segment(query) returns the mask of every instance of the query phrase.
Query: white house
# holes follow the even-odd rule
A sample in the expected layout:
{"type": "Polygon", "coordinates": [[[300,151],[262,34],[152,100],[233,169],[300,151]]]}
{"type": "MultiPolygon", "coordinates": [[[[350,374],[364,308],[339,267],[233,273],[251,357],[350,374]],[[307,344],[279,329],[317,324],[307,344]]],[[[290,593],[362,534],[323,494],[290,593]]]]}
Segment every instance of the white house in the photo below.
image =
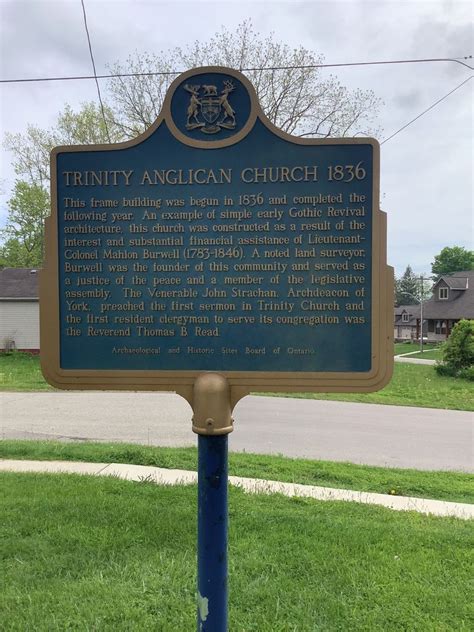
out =
{"type": "Polygon", "coordinates": [[[0,350],[10,350],[14,349],[33,352],[38,352],[40,347],[39,330],[39,305],[38,270],[29,268],[6,268],[0,271],[0,350]]]}

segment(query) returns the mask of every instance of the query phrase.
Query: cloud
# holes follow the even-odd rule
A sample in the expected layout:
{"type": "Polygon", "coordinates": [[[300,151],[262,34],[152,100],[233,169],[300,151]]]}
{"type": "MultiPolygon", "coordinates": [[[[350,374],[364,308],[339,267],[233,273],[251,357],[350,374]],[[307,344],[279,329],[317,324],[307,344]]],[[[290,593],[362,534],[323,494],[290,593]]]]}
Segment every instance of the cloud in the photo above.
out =
{"type": "Polygon", "coordinates": [[[411,90],[398,93],[393,100],[394,105],[405,110],[408,109],[413,110],[411,109],[417,108],[421,109],[423,106],[423,94],[421,90],[415,89],[411,89],[411,90]]]}
{"type": "MultiPolygon", "coordinates": [[[[461,56],[470,54],[472,51],[473,32],[472,15],[463,23],[451,22],[449,18],[443,21],[436,19],[430,20],[428,17],[422,24],[418,24],[411,34],[411,49],[413,54],[417,54],[422,50],[427,57],[438,57],[455,58],[461,56]]],[[[452,67],[448,64],[444,66],[446,74],[450,73],[449,67],[452,67]]]]}
{"type": "Polygon", "coordinates": [[[80,4],[62,3],[35,3],[16,2],[6,4],[2,12],[2,57],[4,61],[3,75],[18,77],[34,77],[49,74],[67,74],[89,70],[87,41],[84,30],[80,4]]]}

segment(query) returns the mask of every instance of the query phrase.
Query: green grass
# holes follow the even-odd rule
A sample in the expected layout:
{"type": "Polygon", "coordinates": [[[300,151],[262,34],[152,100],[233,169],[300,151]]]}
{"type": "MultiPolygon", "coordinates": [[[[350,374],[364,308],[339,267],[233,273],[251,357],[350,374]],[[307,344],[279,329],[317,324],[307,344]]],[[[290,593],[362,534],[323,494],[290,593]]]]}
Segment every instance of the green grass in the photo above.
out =
{"type": "Polygon", "coordinates": [[[441,360],[442,356],[442,345],[438,343],[423,343],[423,353],[420,353],[420,343],[394,343],[394,355],[410,354],[410,357],[437,360],[441,360]]]}
{"type": "Polygon", "coordinates": [[[293,397],[310,399],[327,400],[409,406],[470,411],[474,411],[474,383],[467,380],[441,376],[437,375],[434,366],[413,364],[395,363],[393,376],[391,382],[383,389],[374,393],[305,393],[275,394],[275,396],[293,397]]]}
{"type": "MultiPolygon", "coordinates": [[[[420,349],[420,342],[403,342],[401,343],[394,343],[394,355],[415,352],[420,349]]],[[[424,342],[423,347],[424,350],[435,350],[441,347],[441,343],[428,343],[424,342]]]]}
{"type": "Polygon", "coordinates": [[[394,355],[398,355],[404,353],[410,352],[412,349],[412,345],[408,343],[394,343],[394,355]]]}
{"type": "Polygon", "coordinates": [[[10,354],[0,353],[0,390],[29,391],[43,391],[54,390],[44,379],[40,367],[40,363],[39,356],[26,353],[16,352],[10,354]]]}
{"type": "MultiPolygon", "coordinates": [[[[438,376],[432,366],[414,365],[395,363],[393,379],[386,387],[377,393],[317,394],[283,394],[282,396],[358,402],[460,410],[474,411],[474,384],[466,380],[443,376],[438,376]]],[[[23,391],[54,390],[49,387],[41,375],[38,356],[32,356],[28,354],[15,353],[11,355],[0,354],[0,390],[23,391]]]]}
{"type": "MultiPolygon", "coordinates": [[[[470,503],[474,503],[474,475],[465,473],[420,471],[357,465],[352,464],[230,452],[229,457],[229,471],[231,475],[354,490],[470,503]]],[[[68,442],[4,440],[0,442],[0,458],[8,459],[55,460],[92,462],[111,462],[153,466],[174,469],[197,470],[197,450],[193,448],[172,448],[154,447],[129,444],[113,444],[90,442],[72,443],[68,442]]]]}
{"type": "MultiPolygon", "coordinates": [[[[392,631],[466,631],[471,629],[469,621],[473,604],[470,584],[474,546],[472,524],[466,521],[425,516],[352,503],[321,502],[277,496],[253,496],[232,488],[229,499],[230,529],[229,552],[229,628],[237,632],[392,631]]],[[[195,628],[196,487],[160,487],[147,483],[133,483],[111,478],[102,479],[83,476],[15,474],[2,474],[2,589],[0,595],[2,630],[48,632],[69,630],[186,632],[195,628]]]]}

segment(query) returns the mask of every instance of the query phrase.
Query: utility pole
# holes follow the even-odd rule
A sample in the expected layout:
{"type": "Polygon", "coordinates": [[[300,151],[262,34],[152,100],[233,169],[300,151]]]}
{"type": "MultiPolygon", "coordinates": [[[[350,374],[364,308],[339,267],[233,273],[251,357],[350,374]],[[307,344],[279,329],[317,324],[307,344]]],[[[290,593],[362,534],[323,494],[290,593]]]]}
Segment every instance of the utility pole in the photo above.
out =
{"type": "Polygon", "coordinates": [[[420,275],[421,284],[420,303],[420,352],[422,355],[423,351],[423,309],[424,287],[424,279],[423,275],[420,275]]]}

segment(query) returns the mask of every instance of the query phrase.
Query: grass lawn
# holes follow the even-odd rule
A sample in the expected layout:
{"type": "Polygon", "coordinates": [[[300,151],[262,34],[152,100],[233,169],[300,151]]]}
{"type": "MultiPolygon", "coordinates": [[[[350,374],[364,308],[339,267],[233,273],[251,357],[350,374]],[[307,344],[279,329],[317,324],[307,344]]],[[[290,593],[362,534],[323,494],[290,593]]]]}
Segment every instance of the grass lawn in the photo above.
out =
{"type": "Polygon", "coordinates": [[[412,344],[408,343],[394,343],[394,355],[411,354],[410,357],[428,359],[441,360],[442,356],[441,350],[442,344],[424,343],[423,348],[423,354],[420,353],[420,343],[412,344]]]}
{"type": "MultiPolygon", "coordinates": [[[[472,523],[459,520],[426,516],[349,503],[321,502],[277,496],[253,496],[231,488],[229,560],[230,630],[247,632],[313,632],[317,630],[410,631],[469,631],[473,599],[469,592],[474,548],[472,523]]],[[[0,602],[3,630],[46,632],[72,630],[184,632],[195,629],[196,487],[160,487],[150,484],[84,476],[15,474],[2,474],[2,587],[0,602]]]]}
{"type": "Polygon", "coordinates": [[[55,390],[45,381],[40,368],[40,361],[39,356],[26,353],[16,352],[11,354],[0,354],[0,390],[21,391],[50,391],[55,390]]]}
{"type": "MultiPolygon", "coordinates": [[[[438,376],[432,366],[411,365],[395,363],[393,379],[386,387],[377,393],[341,394],[290,394],[282,396],[359,402],[460,410],[474,410],[474,383],[461,379],[444,376],[438,376]]],[[[0,390],[19,391],[25,391],[54,390],[44,381],[39,366],[39,357],[26,354],[17,353],[10,355],[0,354],[0,390]]]]}
{"type": "MultiPolygon", "coordinates": [[[[420,343],[394,343],[394,355],[397,355],[419,351],[420,347],[420,343]]],[[[430,351],[440,348],[440,344],[428,343],[424,343],[423,348],[430,351]]]]}
{"type": "MultiPolygon", "coordinates": [[[[229,473],[232,475],[354,490],[470,503],[474,503],[474,475],[454,472],[435,472],[376,467],[314,460],[230,452],[229,457],[229,473]]],[[[153,466],[171,469],[197,470],[197,450],[193,448],[170,448],[143,446],[134,444],[112,444],[93,442],[72,443],[68,442],[4,440],[0,442],[0,459],[56,460],[124,463],[153,466]]]]}
{"type": "Polygon", "coordinates": [[[373,393],[302,393],[278,394],[274,396],[295,397],[313,399],[408,406],[471,411],[474,411],[474,383],[467,380],[440,376],[435,371],[434,366],[413,364],[395,363],[393,376],[391,381],[383,390],[373,393]]]}

